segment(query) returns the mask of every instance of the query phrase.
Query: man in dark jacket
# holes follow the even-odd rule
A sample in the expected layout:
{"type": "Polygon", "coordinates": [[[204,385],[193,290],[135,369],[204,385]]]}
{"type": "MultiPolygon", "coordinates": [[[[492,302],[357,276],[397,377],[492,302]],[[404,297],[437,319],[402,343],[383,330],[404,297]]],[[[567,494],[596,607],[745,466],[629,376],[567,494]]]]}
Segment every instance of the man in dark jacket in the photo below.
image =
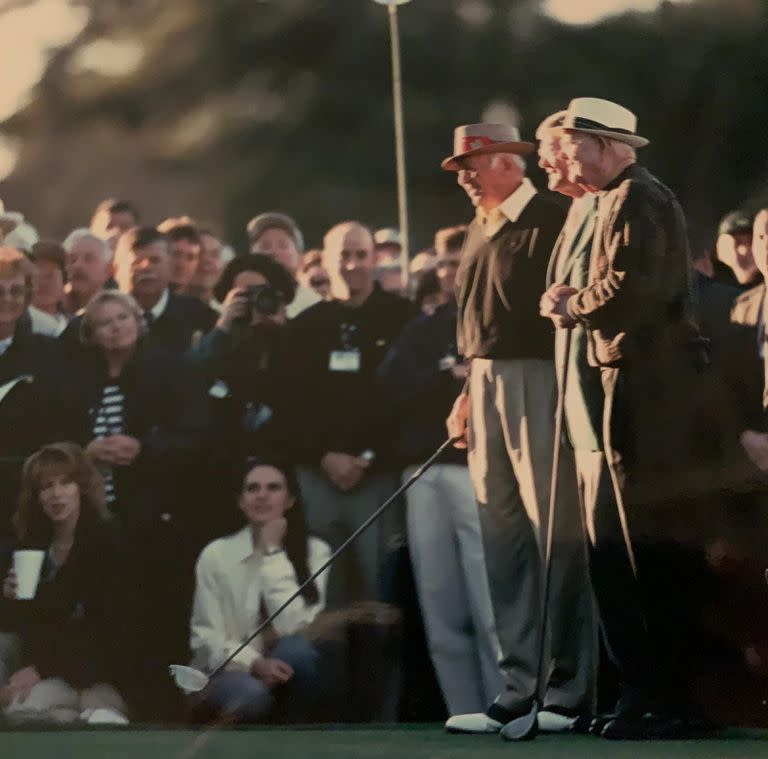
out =
{"type": "Polygon", "coordinates": [[[561,456],[550,604],[550,674],[541,694],[536,694],[542,581],[541,564],[547,530],[553,448],[556,389],[551,325],[539,317],[537,291],[543,288],[550,255],[563,224],[565,213],[554,196],[538,192],[526,176],[522,155],[531,153],[534,145],[520,141],[517,129],[503,125],[477,124],[455,129],[454,155],[443,162],[443,168],[458,171],[458,181],[476,207],[476,217],[469,227],[458,276],[458,349],[470,363],[467,390],[459,396],[448,423],[452,436],[464,435],[469,416],[469,468],[480,510],[489,582],[506,686],[486,712],[452,716],[445,727],[454,732],[495,733],[530,709],[535,698],[544,696],[543,719],[570,718],[591,709],[592,668],[584,667],[583,628],[590,625],[590,613],[581,606],[590,603],[581,530],[572,453],[561,456]]]}
{"type": "MultiPolygon", "coordinates": [[[[391,343],[417,311],[413,305],[400,297],[382,291],[374,282],[374,246],[372,232],[362,224],[350,221],[332,228],[325,237],[324,258],[334,285],[335,300],[314,305],[290,324],[292,342],[302,346],[293,378],[304,388],[295,394],[304,399],[299,409],[304,439],[295,439],[295,449],[305,467],[299,472],[310,528],[336,548],[396,487],[395,428],[376,383],[376,371],[391,343]]],[[[370,599],[378,597],[378,575],[392,530],[385,519],[374,525],[353,548],[362,571],[339,586],[338,574],[329,587],[329,603],[343,604],[357,598],[370,599]]]]}
{"type": "Polygon", "coordinates": [[[587,285],[580,289],[561,284],[552,285],[542,300],[542,312],[560,328],[580,324],[587,328],[589,364],[599,368],[605,394],[604,447],[614,486],[617,512],[596,515],[592,527],[595,552],[602,558],[592,573],[604,634],[621,676],[621,692],[614,718],[599,728],[606,738],[660,737],[681,734],[691,713],[687,692],[690,676],[688,652],[696,613],[694,587],[695,559],[688,561],[684,538],[697,539],[690,520],[706,487],[694,430],[696,416],[691,410],[700,386],[698,373],[704,363],[698,332],[692,320],[688,247],[682,211],[672,192],[636,163],[635,149],[649,142],[636,134],[636,116],[618,104],[592,98],[572,100],[562,126],[561,149],[568,162],[569,180],[598,197],[598,212],[587,285]]]}
{"type": "MultiPolygon", "coordinates": [[[[413,304],[396,295],[384,292],[374,281],[374,243],[371,229],[358,222],[345,222],[334,227],[325,235],[323,257],[332,280],[335,300],[315,304],[289,323],[289,337],[298,348],[292,353],[296,420],[293,451],[303,465],[298,471],[310,530],[336,548],[396,490],[398,483],[396,448],[396,423],[376,382],[376,371],[391,344],[416,311],[413,304]]],[[[336,562],[330,574],[327,605],[334,609],[359,601],[384,600],[392,603],[394,588],[385,586],[386,571],[402,537],[402,505],[396,504],[352,545],[346,562],[336,562]]],[[[391,721],[396,718],[397,688],[393,680],[393,655],[366,654],[366,667],[372,663],[385,668],[376,675],[368,671],[360,691],[370,703],[372,695],[378,703],[358,709],[357,718],[391,721]],[[375,680],[379,687],[371,690],[370,681],[375,680]]],[[[353,673],[361,681],[361,670],[353,673]]]]}

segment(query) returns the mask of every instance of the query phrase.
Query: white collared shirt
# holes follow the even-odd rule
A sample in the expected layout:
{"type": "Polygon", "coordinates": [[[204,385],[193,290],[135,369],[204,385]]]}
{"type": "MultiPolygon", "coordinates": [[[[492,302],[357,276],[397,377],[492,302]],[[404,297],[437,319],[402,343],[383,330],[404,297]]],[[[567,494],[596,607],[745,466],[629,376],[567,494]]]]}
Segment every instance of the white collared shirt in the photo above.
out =
{"type": "Polygon", "coordinates": [[[154,306],[149,310],[153,317],[153,321],[157,321],[163,314],[167,307],[169,299],[169,289],[166,288],[154,306]]]}
{"type": "Polygon", "coordinates": [[[4,355],[4,354],[10,347],[13,342],[13,334],[10,337],[0,340],[0,356],[4,355]]]}
{"type": "MultiPolygon", "coordinates": [[[[254,544],[250,525],[238,532],[212,542],[202,552],[197,562],[195,598],[191,620],[191,647],[193,654],[192,666],[210,672],[218,666],[252,634],[262,620],[262,603],[268,614],[275,611],[297,590],[298,584],[293,566],[284,550],[267,556],[254,544]]],[[[319,594],[319,602],[309,606],[300,595],[277,617],[272,626],[279,637],[296,633],[310,623],[324,607],[328,573],[324,571],[316,581],[319,594]]],[[[253,641],[228,665],[228,669],[248,671],[254,660],[262,656],[260,635],[253,641]]],[[[330,557],[328,544],[311,536],[308,540],[308,569],[312,574],[330,557]]]]}
{"type": "Polygon", "coordinates": [[[33,333],[55,338],[58,337],[66,326],[66,321],[62,327],[59,320],[50,314],[30,305],[28,311],[30,318],[32,331],[33,333]]]}
{"type": "Polygon", "coordinates": [[[516,222],[528,204],[538,191],[529,178],[524,177],[519,187],[495,209],[487,214],[479,211],[478,215],[484,235],[488,240],[494,237],[501,229],[507,221],[516,222]]]}

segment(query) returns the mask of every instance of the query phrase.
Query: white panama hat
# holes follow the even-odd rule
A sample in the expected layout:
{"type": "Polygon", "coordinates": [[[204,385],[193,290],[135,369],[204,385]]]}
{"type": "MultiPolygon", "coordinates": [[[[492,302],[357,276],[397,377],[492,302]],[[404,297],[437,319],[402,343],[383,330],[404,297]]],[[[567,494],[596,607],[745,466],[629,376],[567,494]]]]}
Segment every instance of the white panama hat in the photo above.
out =
{"type": "Polygon", "coordinates": [[[583,97],[571,100],[561,126],[557,127],[557,131],[577,131],[605,137],[628,144],[635,149],[649,145],[649,140],[637,134],[637,117],[633,112],[611,101],[598,98],[583,97]]]}

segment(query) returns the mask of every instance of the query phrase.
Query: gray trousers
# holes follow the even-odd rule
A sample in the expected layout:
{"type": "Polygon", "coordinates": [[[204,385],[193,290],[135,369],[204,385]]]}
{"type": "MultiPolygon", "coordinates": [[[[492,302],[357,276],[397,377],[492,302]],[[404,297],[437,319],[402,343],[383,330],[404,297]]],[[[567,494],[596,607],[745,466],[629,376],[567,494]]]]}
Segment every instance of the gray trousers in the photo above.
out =
{"type": "MultiPolygon", "coordinates": [[[[470,381],[469,468],[480,510],[488,577],[502,657],[501,664],[506,686],[495,703],[514,714],[528,710],[535,695],[541,606],[554,431],[554,417],[557,392],[553,362],[542,360],[500,360],[472,359],[470,381]]],[[[539,694],[544,705],[591,713],[593,707],[596,640],[584,534],[577,493],[573,452],[565,445],[561,449],[551,579],[545,692],[539,694]]]]}
{"type": "MultiPolygon", "coordinates": [[[[381,603],[382,616],[367,624],[357,626],[355,650],[349,661],[352,698],[360,703],[353,704],[353,713],[363,712],[368,720],[383,722],[396,722],[400,687],[400,614],[390,613],[381,603]]],[[[380,600],[388,594],[382,583],[382,573],[387,559],[396,547],[404,545],[404,524],[403,503],[394,503],[384,514],[356,539],[331,567],[326,598],[326,610],[342,610],[354,606],[356,602],[380,600]]],[[[348,492],[340,491],[320,469],[298,469],[298,476],[310,532],[325,540],[334,550],[382,504],[395,492],[399,485],[398,475],[386,473],[369,475],[355,488],[348,492]]]]}
{"type": "MultiPolygon", "coordinates": [[[[435,464],[406,492],[409,551],[431,657],[449,715],[481,711],[495,698],[503,684],[498,662],[499,651],[486,572],[479,516],[466,466],[454,464],[435,464]]],[[[404,481],[416,472],[416,467],[408,467],[403,474],[404,481]]]]}
{"type": "MultiPolygon", "coordinates": [[[[322,470],[300,468],[298,474],[309,531],[329,543],[333,551],[378,508],[400,485],[396,474],[385,473],[366,476],[358,486],[349,492],[340,491],[322,470]]],[[[331,609],[343,608],[355,601],[380,599],[380,571],[387,556],[398,543],[404,541],[404,519],[402,503],[395,503],[355,541],[331,568],[327,593],[326,608],[331,609]]]]}

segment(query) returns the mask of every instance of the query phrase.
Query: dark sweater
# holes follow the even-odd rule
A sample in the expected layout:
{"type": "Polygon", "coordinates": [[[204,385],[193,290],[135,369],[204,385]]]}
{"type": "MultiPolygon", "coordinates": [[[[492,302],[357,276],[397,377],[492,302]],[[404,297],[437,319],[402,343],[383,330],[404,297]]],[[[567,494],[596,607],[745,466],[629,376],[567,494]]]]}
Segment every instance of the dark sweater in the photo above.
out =
{"type": "Polygon", "coordinates": [[[292,351],[292,376],[296,384],[293,392],[296,399],[295,411],[294,454],[302,463],[318,464],[323,454],[330,451],[359,455],[368,448],[376,453],[376,467],[394,463],[396,436],[394,421],[377,384],[376,373],[392,342],[417,311],[413,303],[377,287],[361,306],[354,308],[340,301],[318,303],[291,322],[288,327],[290,340],[296,346],[292,351]],[[331,352],[351,353],[359,350],[359,368],[355,371],[332,371],[331,366],[331,352]]]}
{"type": "Polygon", "coordinates": [[[524,208],[517,221],[508,221],[490,241],[485,238],[477,219],[470,224],[457,279],[458,305],[458,349],[468,358],[511,359],[515,358],[552,359],[554,348],[552,323],[539,315],[539,300],[546,287],[546,274],[550,256],[565,219],[565,211],[553,196],[537,193],[524,208]]]}
{"type": "MultiPolygon", "coordinates": [[[[91,519],[87,525],[81,515],[74,543],[67,561],[58,570],[47,555],[35,598],[29,601],[17,601],[10,604],[14,626],[21,638],[23,666],[34,666],[42,678],[59,677],[79,690],[99,682],[111,684],[122,690],[134,661],[132,638],[135,631],[134,601],[121,542],[113,526],[91,519]]],[[[50,539],[34,538],[21,545],[48,550],[50,539]]]]}
{"type": "MultiPolygon", "coordinates": [[[[459,359],[456,347],[456,303],[442,305],[432,316],[421,315],[409,323],[393,344],[378,372],[382,392],[389,400],[395,411],[398,424],[398,454],[403,465],[421,464],[447,439],[446,420],[455,401],[465,382],[454,377],[445,358],[459,359]]],[[[466,451],[450,448],[440,462],[466,465],[466,451]]]]}

